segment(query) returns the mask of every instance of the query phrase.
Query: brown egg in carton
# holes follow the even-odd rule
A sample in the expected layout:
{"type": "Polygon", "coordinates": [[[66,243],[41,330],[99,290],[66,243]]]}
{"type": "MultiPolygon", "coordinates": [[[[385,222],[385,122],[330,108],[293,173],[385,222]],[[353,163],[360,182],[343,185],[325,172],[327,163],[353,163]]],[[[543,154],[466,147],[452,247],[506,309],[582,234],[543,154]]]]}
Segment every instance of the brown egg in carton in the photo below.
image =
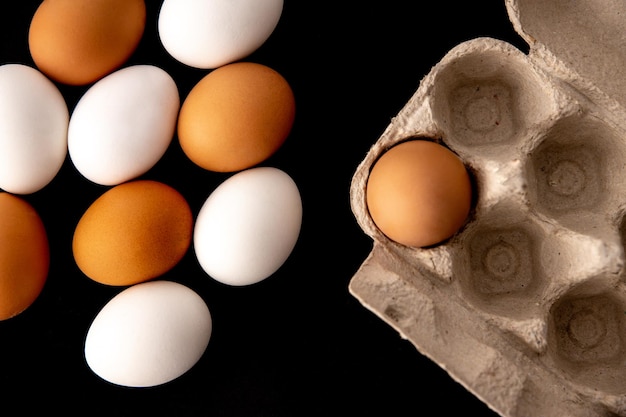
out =
{"type": "Polygon", "coordinates": [[[490,38],[476,38],[455,47],[423,78],[417,91],[376,141],[354,174],[350,195],[353,212],[362,230],[373,239],[372,251],[350,282],[350,293],[498,414],[508,417],[589,417],[626,416],[626,277],[624,268],[626,233],[626,33],[625,29],[626,3],[621,0],[590,0],[584,1],[506,0],[506,7],[514,27],[530,46],[528,55],[506,42],[490,38]],[[424,248],[407,247],[390,240],[375,226],[366,204],[366,183],[373,164],[390,146],[412,138],[428,138],[447,146],[461,158],[474,180],[475,201],[466,223],[454,236],[440,244],[424,248]]]}

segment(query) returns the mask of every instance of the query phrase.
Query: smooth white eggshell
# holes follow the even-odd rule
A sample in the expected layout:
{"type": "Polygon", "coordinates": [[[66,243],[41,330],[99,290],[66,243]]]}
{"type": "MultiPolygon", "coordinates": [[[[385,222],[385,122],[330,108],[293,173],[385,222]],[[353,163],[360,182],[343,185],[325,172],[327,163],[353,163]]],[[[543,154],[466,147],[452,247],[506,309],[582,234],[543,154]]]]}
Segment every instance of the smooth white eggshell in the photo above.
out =
{"type": "Polygon", "coordinates": [[[29,194],[37,191],[48,185],[58,173],[67,155],[67,136],[69,113],[67,105],[62,95],[56,86],[38,70],[23,64],[6,64],[0,66],[0,188],[8,192],[19,194],[29,194]]]}
{"type": "Polygon", "coordinates": [[[173,138],[180,105],[180,99],[176,83],[168,73],[158,67],[150,65],[135,65],[117,71],[103,78],[90,87],[77,104],[70,118],[68,137],[69,154],[73,164],[80,173],[92,182],[103,185],[116,185],[135,178],[145,173],[157,163],[166,151],[173,138]]]}
{"type": "Polygon", "coordinates": [[[208,275],[220,282],[235,286],[249,285],[261,281],[276,272],[288,258],[296,244],[300,231],[302,219],[302,202],[297,186],[290,176],[281,170],[270,167],[258,167],[239,172],[221,183],[209,196],[198,213],[194,230],[194,250],[199,263],[208,275]]]}
{"type": "Polygon", "coordinates": [[[193,67],[206,69],[218,67],[241,59],[258,49],[271,35],[278,23],[283,10],[283,0],[165,0],[162,4],[158,19],[158,33],[161,41],[167,52],[180,62],[193,67]]]}
{"type": "Polygon", "coordinates": [[[117,385],[132,387],[146,387],[160,385],[178,378],[194,366],[203,355],[208,345],[212,330],[212,319],[208,308],[202,298],[191,289],[181,284],[169,281],[151,281],[129,287],[119,293],[108,302],[95,317],[86,336],[84,350],[86,362],[93,372],[103,379],[117,385]]]}

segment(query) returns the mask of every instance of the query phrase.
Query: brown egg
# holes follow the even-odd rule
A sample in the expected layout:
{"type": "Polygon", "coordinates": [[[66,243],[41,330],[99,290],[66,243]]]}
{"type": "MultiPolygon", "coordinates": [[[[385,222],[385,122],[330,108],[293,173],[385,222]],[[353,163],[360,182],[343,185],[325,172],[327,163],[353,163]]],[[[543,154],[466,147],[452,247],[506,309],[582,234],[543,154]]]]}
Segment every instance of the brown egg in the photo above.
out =
{"type": "Polygon", "coordinates": [[[209,73],[191,90],[181,106],[178,124],[178,135],[181,147],[187,156],[196,164],[205,169],[220,172],[231,172],[245,169],[260,163],[276,152],[285,141],[291,130],[295,116],[295,102],[292,90],[287,81],[276,71],[266,66],[254,63],[242,62],[223,66],[209,73]]]}
{"type": "Polygon", "coordinates": [[[95,281],[109,285],[121,286],[139,283],[158,277],[173,268],[182,258],[190,246],[192,231],[192,215],[189,205],[181,194],[170,186],[159,182],[146,180],[137,180],[112,187],[90,205],[77,224],[73,238],[73,252],[76,263],[83,273],[95,281]]]}
{"type": "Polygon", "coordinates": [[[366,186],[366,201],[370,216],[380,231],[390,239],[404,245],[414,247],[424,247],[438,244],[454,235],[465,223],[471,207],[472,189],[470,177],[463,163],[456,154],[440,144],[425,140],[411,140],[396,145],[385,152],[373,165],[366,186]]]}
{"type": "Polygon", "coordinates": [[[36,65],[42,72],[55,81],[72,85],[84,85],[95,81],[123,65],[137,47],[144,32],[146,20],[146,9],[144,0],[44,0],[37,9],[31,21],[28,40],[31,55],[36,65]]]}
{"type": "Polygon", "coordinates": [[[44,226],[40,217],[33,207],[26,201],[21,198],[3,191],[0,195],[0,321],[13,317],[28,308],[37,298],[41,292],[47,279],[49,269],[50,257],[48,239],[44,226]]]}

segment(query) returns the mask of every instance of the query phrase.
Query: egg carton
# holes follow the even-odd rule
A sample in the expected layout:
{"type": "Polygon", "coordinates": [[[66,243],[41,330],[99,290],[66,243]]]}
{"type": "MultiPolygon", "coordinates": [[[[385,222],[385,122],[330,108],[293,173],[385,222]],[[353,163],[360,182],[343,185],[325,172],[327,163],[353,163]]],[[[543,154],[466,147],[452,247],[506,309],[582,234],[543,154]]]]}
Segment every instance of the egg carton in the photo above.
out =
{"type": "Polygon", "coordinates": [[[589,417],[626,416],[626,291],[624,243],[626,236],[626,71],[625,1],[621,0],[505,0],[507,11],[514,28],[530,46],[528,54],[503,41],[491,38],[474,38],[451,49],[422,80],[417,90],[370,149],[353,176],[350,193],[352,210],[359,225],[373,240],[373,249],[349,283],[349,292],[495,412],[505,417],[589,417]],[[422,137],[438,141],[453,150],[464,162],[474,181],[475,199],[468,221],[455,235],[438,246],[411,249],[390,240],[374,225],[366,206],[366,185],[369,171],[379,156],[397,142],[422,137]]]}

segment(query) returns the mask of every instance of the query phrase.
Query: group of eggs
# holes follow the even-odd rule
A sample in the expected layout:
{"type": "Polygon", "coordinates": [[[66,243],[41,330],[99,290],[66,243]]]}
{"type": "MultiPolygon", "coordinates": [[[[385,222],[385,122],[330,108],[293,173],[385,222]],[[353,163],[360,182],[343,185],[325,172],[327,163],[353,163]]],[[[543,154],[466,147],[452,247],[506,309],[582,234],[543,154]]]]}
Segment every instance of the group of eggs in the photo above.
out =
{"type": "Polygon", "coordinates": [[[158,17],[158,34],[164,48],[175,59],[191,67],[209,70],[181,103],[176,82],[165,70],[152,65],[124,65],[140,43],[146,23],[146,8],[143,0],[43,0],[32,18],[27,39],[35,67],[19,63],[0,64],[0,224],[0,320],[10,319],[30,306],[42,291],[49,271],[50,251],[45,227],[35,208],[22,197],[45,188],[56,176],[68,155],[76,170],[92,183],[108,187],[83,213],[73,233],[72,252],[79,270],[94,281],[123,289],[98,312],[87,332],[84,349],[86,362],[97,375],[114,384],[138,387],[160,385],[181,376],[201,358],[211,337],[212,321],[208,307],[197,293],[180,283],[156,279],[175,267],[192,245],[200,265],[210,277],[229,285],[251,285],[274,274],[289,257],[299,237],[303,208],[298,188],[289,175],[278,168],[258,166],[278,150],[289,135],[295,116],[295,99],[289,84],[278,72],[261,64],[240,61],[266,42],[282,15],[283,0],[163,0],[158,17]],[[176,135],[185,154],[194,163],[209,171],[233,173],[210,193],[195,219],[183,195],[165,183],[137,178],[152,168],[162,157],[176,135]],[[56,83],[87,87],[71,113],[56,83]]]}

